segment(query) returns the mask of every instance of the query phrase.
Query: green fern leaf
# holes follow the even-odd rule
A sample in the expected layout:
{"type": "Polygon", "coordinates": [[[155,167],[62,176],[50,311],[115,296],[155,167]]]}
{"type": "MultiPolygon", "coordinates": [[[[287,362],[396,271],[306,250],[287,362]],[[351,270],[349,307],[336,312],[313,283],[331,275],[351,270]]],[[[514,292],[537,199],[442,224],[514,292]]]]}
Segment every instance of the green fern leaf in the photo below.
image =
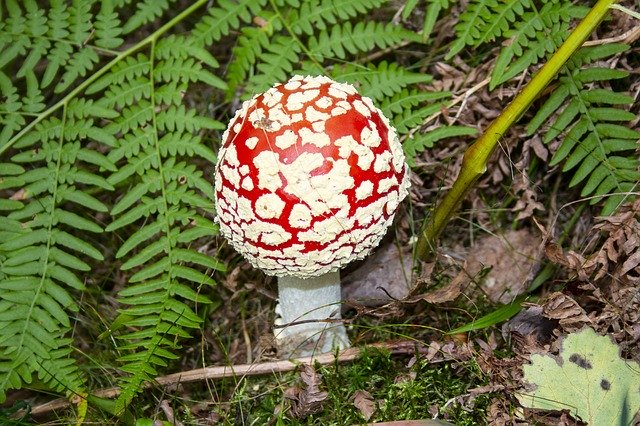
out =
{"type": "Polygon", "coordinates": [[[467,45],[474,45],[476,40],[480,38],[481,34],[478,28],[483,27],[491,16],[491,10],[497,6],[497,0],[480,0],[471,2],[465,11],[460,17],[460,21],[455,27],[457,36],[456,40],[452,45],[449,51],[445,56],[445,60],[451,59],[463,49],[467,45]]]}
{"type": "Polygon", "coordinates": [[[294,32],[298,34],[306,34],[310,36],[314,34],[318,30],[322,31],[328,29],[329,26],[367,12],[375,9],[381,7],[384,2],[383,0],[316,0],[303,2],[299,8],[292,9],[291,14],[288,18],[288,21],[292,22],[294,32]]]}
{"type": "Polygon", "coordinates": [[[376,46],[383,49],[406,40],[410,40],[419,41],[419,36],[412,32],[407,30],[402,27],[391,24],[385,24],[371,21],[366,24],[363,22],[359,22],[353,27],[350,22],[340,25],[334,25],[329,31],[323,31],[316,37],[314,36],[309,39],[309,47],[316,60],[321,62],[328,57],[333,58],[346,59],[347,52],[351,54],[370,51],[376,46]]]}
{"type": "Polygon", "coordinates": [[[120,27],[121,23],[111,1],[109,0],[103,0],[101,3],[101,8],[96,17],[95,28],[96,46],[107,49],[114,49],[120,46],[124,40],[119,37],[123,31],[120,27]]]}
{"type": "Polygon", "coordinates": [[[141,26],[153,21],[167,11],[171,5],[176,0],[144,0],[136,3],[137,10],[132,17],[130,17],[122,29],[123,34],[127,34],[141,27],[141,26]]]}
{"type": "Polygon", "coordinates": [[[377,65],[370,65],[367,67],[357,67],[351,64],[347,64],[342,67],[335,67],[332,73],[334,79],[360,86],[360,92],[376,101],[381,101],[395,96],[405,88],[411,85],[421,83],[426,83],[432,81],[432,76],[425,74],[412,72],[400,67],[395,63],[388,63],[383,61],[377,65]]]}
{"type": "Polygon", "coordinates": [[[267,0],[243,0],[239,1],[223,0],[218,0],[216,6],[208,8],[207,14],[196,26],[193,35],[193,39],[197,45],[210,45],[215,41],[228,34],[232,29],[236,29],[240,26],[241,22],[250,22],[253,17],[258,15],[260,10],[267,2],[267,0]]]}
{"type": "Polygon", "coordinates": [[[455,126],[443,126],[427,132],[414,134],[403,142],[403,148],[409,165],[414,166],[417,154],[434,145],[437,141],[448,138],[466,136],[473,136],[477,135],[477,130],[471,127],[454,125],[455,126]]]}
{"type": "Polygon", "coordinates": [[[631,96],[606,89],[590,87],[595,83],[626,77],[626,72],[595,66],[586,66],[591,62],[626,49],[625,45],[616,45],[606,47],[584,48],[577,52],[572,59],[565,67],[557,91],[549,97],[528,126],[528,133],[533,133],[546,121],[553,122],[542,140],[547,143],[560,136],[562,142],[550,161],[550,166],[564,162],[563,172],[574,171],[569,187],[585,182],[581,192],[582,197],[591,196],[591,205],[599,202],[603,196],[615,193],[609,196],[603,207],[602,215],[611,214],[618,205],[626,198],[640,177],[640,161],[634,153],[638,146],[637,142],[640,138],[640,132],[619,124],[633,120],[635,115],[620,108],[600,105],[621,105],[633,103],[631,96]],[[553,112],[560,109],[558,113],[553,112]]]}

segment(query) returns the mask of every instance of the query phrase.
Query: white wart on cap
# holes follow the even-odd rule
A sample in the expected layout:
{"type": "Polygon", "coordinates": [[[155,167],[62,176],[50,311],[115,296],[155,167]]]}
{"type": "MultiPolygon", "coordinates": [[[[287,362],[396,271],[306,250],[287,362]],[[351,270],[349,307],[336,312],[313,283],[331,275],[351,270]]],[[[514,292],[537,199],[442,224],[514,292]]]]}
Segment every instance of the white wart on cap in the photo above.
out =
{"type": "Polygon", "coordinates": [[[369,98],[360,96],[352,85],[334,82],[326,77],[296,76],[284,84],[279,84],[248,101],[236,113],[224,135],[215,174],[216,208],[221,232],[252,265],[270,275],[309,278],[336,270],[353,260],[365,257],[381,240],[409,186],[408,173],[402,148],[395,131],[381,112],[369,98]]]}

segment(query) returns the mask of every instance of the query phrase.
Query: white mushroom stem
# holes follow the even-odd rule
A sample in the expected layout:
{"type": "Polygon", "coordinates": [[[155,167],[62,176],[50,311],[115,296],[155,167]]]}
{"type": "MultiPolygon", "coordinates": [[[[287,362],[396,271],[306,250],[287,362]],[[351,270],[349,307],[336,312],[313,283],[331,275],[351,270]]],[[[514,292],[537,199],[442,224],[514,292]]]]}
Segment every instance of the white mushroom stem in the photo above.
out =
{"type": "Polygon", "coordinates": [[[335,349],[344,349],[350,346],[346,330],[341,320],[341,297],[340,276],[338,270],[313,278],[304,279],[288,276],[278,277],[279,303],[276,308],[277,317],[274,332],[279,350],[283,356],[288,357],[310,356],[316,353],[322,353],[329,352],[335,349]]]}

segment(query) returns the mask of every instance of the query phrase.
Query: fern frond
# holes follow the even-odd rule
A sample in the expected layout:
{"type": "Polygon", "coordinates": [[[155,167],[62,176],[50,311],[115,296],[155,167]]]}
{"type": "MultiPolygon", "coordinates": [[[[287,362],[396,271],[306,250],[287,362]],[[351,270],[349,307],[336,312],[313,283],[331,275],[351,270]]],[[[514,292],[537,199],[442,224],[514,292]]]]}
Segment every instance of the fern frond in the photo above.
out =
{"type": "Polygon", "coordinates": [[[525,13],[514,23],[513,28],[505,32],[505,38],[511,39],[511,43],[502,49],[496,61],[492,74],[490,90],[517,75],[549,54],[553,53],[567,37],[569,32],[569,24],[571,19],[583,16],[586,12],[585,8],[560,2],[548,2],[540,10],[533,8],[525,13]]]}
{"type": "Polygon", "coordinates": [[[253,17],[258,15],[258,13],[268,0],[243,0],[239,1],[223,0],[219,0],[215,6],[208,9],[207,14],[196,26],[191,37],[197,45],[210,45],[215,41],[219,40],[233,29],[237,29],[242,22],[250,22],[253,17]]]}
{"type": "Polygon", "coordinates": [[[628,49],[626,45],[615,44],[589,48],[584,48],[576,53],[572,61],[565,66],[559,87],[546,101],[528,125],[529,135],[538,130],[548,120],[551,124],[542,140],[547,144],[559,136],[562,142],[549,163],[554,165],[564,162],[563,172],[574,171],[569,187],[583,183],[581,197],[593,196],[589,202],[593,205],[609,194],[602,210],[603,215],[611,214],[623,200],[627,199],[640,179],[640,161],[635,154],[640,136],[640,132],[617,123],[634,120],[635,115],[617,106],[633,104],[633,97],[607,89],[592,87],[594,83],[626,77],[626,72],[588,64],[628,49]]]}
{"type": "Polygon", "coordinates": [[[96,46],[107,49],[114,49],[120,46],[124,40],[119,36],[122,34],[121,23],[114,8],[111,0],[103,0],[101,3],[101,7],[99,12],[96,16],[95,29],[96,46]]]}
{"type": "Polygon", "coordinates": [[[286,80],[294,70],[303,69],[310,74],[320,74],[325,73],[322,63],[331,60],[343,60],[350,56],[371,51],[377,48],[383,49],[408,41],[421,41],[421,36],[398,25],[369,21],[360,21],[354,25],[348,20],[378,7],[382,2],[378,0],[358,0],[354,1],[334,0],[303,2],[299,6],[284,6],[286,2],[272,3],[273,9],[264,8],[257,13],[260,18],[258,27],[244,27],[233,50],[233,59],[228,68],[229,96],[233,96],[239,85],[245,84],[245,97],[266,89],[278,81],[286,80]],[[302,55],[306,56],[309,60],[302,60],[302,55]]]}
{"type": "Polygon", "coordinates": [[[376,65],[370,64],[366,67],[349,64],[345,64],[344,66],[336,67],[332,70],[332,77],[337,80],[353,84],[359,87],[360,93],[377,101],[381,101],[395,96],[408,86],[420,83],[427,83],[432,80],[432,76],[427,74],[412,72],[401,67],[395,63],[388,63],[383,61],[376,65]]]}
{"type": "Polygon", "coordinates": [[[137,10],[136,11],[131,18],[129,18],[123,28],[123,33],[126,34],[130,33],[143,25],[153,21],[158,17],[162,16],[170,7],[171,3],[175,3],[175,0],[144,0],[136,3],[137,10]]]}
{"type": "Polygon", "coordinates": [[[444,59],[451,59],[467,46],[477,47],[502,38],[510,41],[501,51],[492,72],[490,90],[517,75],[550,53],[555,51],[569,34],[569,24],[572,19],[584,16],[588,9],[574,4],[567,0],[543,0],[541,7],[530,0],[510,0],[506,1],[488,0],[472,0],[462,14],[455,28],[457,37],[444,59]]]}
{"type": "Polygon", "coordinates": [[[309,47],[315,59],[321,63],[326,58],[334,58],[345,59],[347,54],[353,54],[370,51],[376,46],[383,49],[406,40],[417,40],[421,39],[414,33],[400,26],[369,21],[366,25],[362,20],[354,26],[349,22],[339,25],[334,25],[329,31],[321,31],[318,36],[312,36],[309,40],[309,47]]]}
{"type": "Polygon", "coordinates": [[[286,81],[293,70],[294,66],[299,60],[299,54],[301,51],[301,46],[295,39],[283,36],[278,36],[261,52],[260,57],[261,61],[256,67],[259,72],[251,80],[247,86],[248,93],[259,93],[267,89],[278,81],[286,81]]]}
{"type": "Polygon", "coordinates": [[[293,23],[292,27],[295,33],[300,34],[314,35],[317,30],[322,31],[328,29],[328,27],[357,16],[379,7],[384,3],[384,0],[315,0],[302,3],[299,9],[297,8],[292,9],[289,16],[287,16],[287,20],[293,23]]]}
{"type": "Polygon", "coordinates": [[[177,358],[178,340],[190,336],[189,330],[198,329],[202,320],[193,308],[193,303],[202,304],[212,302],[207,296],[196,290],[216,283],[198,268],[224,269],[223,265],[198,253],[188,245],[203,235],[216,235],[217,227],[203,216],[203,212],[211,210],[214,202],[213,188],[193,163],[200,157],[212,163],[216,161],[215,153],[202,142],[202,131],[225,128],[221,123],[177,102],[188,85],[197,82],[225,89],[224,83],[204,66],[218,66],[217,61],[188,37],[169,36],[153,44],[149,56],[141,54],[129,59],[96,82],[91,90],[103,91],[105,99],[97,104],[104,108],[121,108],[119,116],[112,118],[105,128],[109,133],[119,136],[106,159],[119,167],[106,180],[111,185],[128,189],[125,195],[116,202],[111,211],[114,220],[105,230],[127,234],[115,255],[124,261],[121,269],[132,272],[127,288],[119,294],[119,302],[126,306],[121,312],[130,328],[118,337],[121,351],[130,352],[120,358],[123,371],[130,373],[122,382],[123,391],[117,403],[117,409],[122,410],[141,389],[141,384],[155,377],[158,368],[177,358]]]}
{"type": "Polygon", "coordinates": [[[460,16],[459,22],[455,27],[457,37],[444,59],[449,60],[457,54],[466,46],[471,45],[475,45],[477,40],[481,38],[482,35],[478,28],[486,26],[488,21],[492,18],[492,10],[498,6],[498,0],[476,0],[470,2],[466,9],[460,16]]]}
{"type": "Polygon", "coordinates": [[[91,210],[105,213],[108,207],[87,193],[93,189],[112,190],[112,186],[93,170],[94,163],[114,167],[102,154],[81,148],[81,142],[94,127],[93,120],[86,115],[91,109],[81,109],[82,104],[74,103],[67,106],[62,120],[53,117],[43,121],[14,145],[24,150],[11,158],[14,163],[28,165],[29,170],[21,173],[16,180],[15,170],[0,170],[0,177],[5,183],[4,188],[13,191],[14,196],[19,195],[21,205],[6,216],[16,226],[0,235],[0,255],[4,260],[0,266],[0,371],[0,398],[4,398],[5,391],[31,382],[33,372],[52,389],[63,391],[69,395],[83,393],[83,381],[70,355],[72,350],[66,337],[72,326],[67,312],[74,312],[79,309],[69,291],[85,289],[77,273],[90,269],[82,257],[103,260],[103,254],[92,244],[74,234],[75,230],[101,234],[102,228],[90,214],[91,210]]]}

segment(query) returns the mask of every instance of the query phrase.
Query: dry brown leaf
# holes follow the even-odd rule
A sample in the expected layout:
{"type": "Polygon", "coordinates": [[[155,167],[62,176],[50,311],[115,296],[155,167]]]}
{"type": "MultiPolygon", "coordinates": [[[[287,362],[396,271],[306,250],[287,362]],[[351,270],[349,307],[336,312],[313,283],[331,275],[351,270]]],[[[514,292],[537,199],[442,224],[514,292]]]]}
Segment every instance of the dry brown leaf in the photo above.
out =
{"type": "Polygon", "coordinates": [[[350,300],[365,306],[379,306],[397,300],[403,300],[410,293],[412,266],[412,257],[409,247],[401,251],[396,244],[387,244],[378,248],[374,254],[368,257],[360,267],[342,278],[342,300],[350,300]]]}
{"type": "Polygon", "coordinates": [[[371,394],[365,390],[356,390],[351,399],[354,406],[357,408],[367,422],[372,416],[377,409],[377,405],[371,394]]]}
{"type": "MultiPolygon", "coordinates": [[[[461,293],[471,280],[463,272],[455,277],[446,285],[442,287],[423,294],[414,296],[405,301],[408,303],[414,303],[420,301],[425,301],[428,303],[436,304],[443,303],[455,300],[461,293]]],[[[418,282],[418,287],[421,285],[418,282]]]]}
{"type": "Polygon", "coordinates": [[[292,387],[285,390],[284,395],[291,403],[291,412],[292,416],[298,419],[302,419],[311,414],[317,413],[322,410],[322,403],[329,397],[327,392],[320,391],[320,383],[321,379],[313,366],[303,363],[300,367],[300,377],[303,383],[303,387],[292,387]]]}
{"type": "Polygon", "coordinates": [[[503,325],[502,330],[503,336],[507,333],[516,333],[523,337],[519,341],[525,346],[525,350],[536,347],[537,345],[546,343],[551,339],[553,330],[557,323],[543,316],[543,307],[531,304],[525,309],[521,310],[518,314],[503,325]]]}
{"type": "Polygon", "coordinates": [[[533,276],[539,265],[539,251],[540,239],[526,229],[514,231],[509,231],[502,235],[491,235],[481,238],[470,248],[464,273],[469,277],[478,281],[479,286],[492,301],[507,303],[511,302],[514,297],[526,291],[533,276]],[[484,277],[480,277],[485,270],[489,271],[484,277]]]}
{"type": "Polygon", "coordinates": [[[571,331],[580,329],[586,324],[591,324],[591,321],[582,307],[572,298],[560,292],[555,292],[548,296],[543,306],[543,315],[548,318],[558,320],[560,325],[567,331],[571,331]]]}

